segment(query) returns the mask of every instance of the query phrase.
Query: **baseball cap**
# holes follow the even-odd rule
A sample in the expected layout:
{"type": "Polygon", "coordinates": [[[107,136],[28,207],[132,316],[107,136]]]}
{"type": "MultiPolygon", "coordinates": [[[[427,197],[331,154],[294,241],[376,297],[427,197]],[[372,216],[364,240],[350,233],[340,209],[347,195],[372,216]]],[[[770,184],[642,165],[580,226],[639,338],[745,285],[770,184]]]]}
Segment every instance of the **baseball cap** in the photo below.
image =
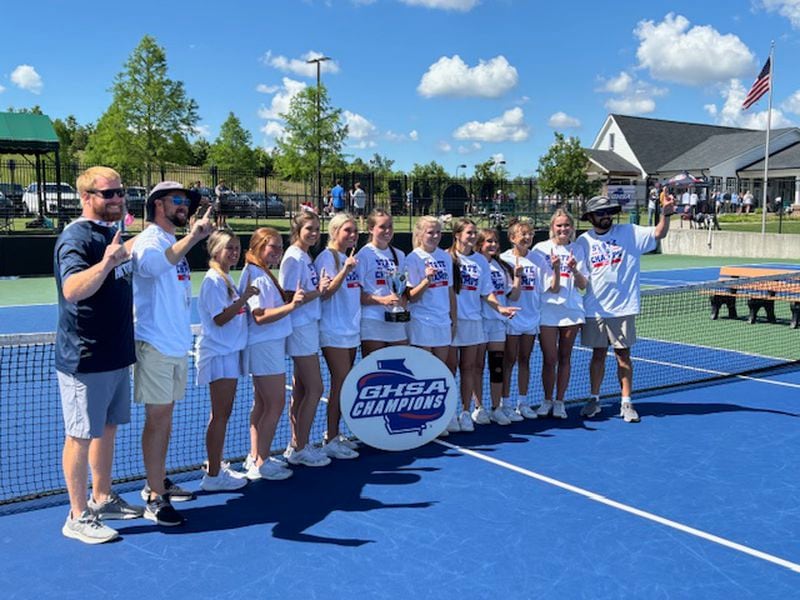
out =
{"type": "Polygon", "coordinates": [[[600,211],[607,211],[611,214],[615,214],[621,212],[621,207],[619,203],[616,199],[611,199],[605,196],[594,196],[586,202],[585,210],[581,217],[581,220],[588,220],[589,214],[600,211]]]}

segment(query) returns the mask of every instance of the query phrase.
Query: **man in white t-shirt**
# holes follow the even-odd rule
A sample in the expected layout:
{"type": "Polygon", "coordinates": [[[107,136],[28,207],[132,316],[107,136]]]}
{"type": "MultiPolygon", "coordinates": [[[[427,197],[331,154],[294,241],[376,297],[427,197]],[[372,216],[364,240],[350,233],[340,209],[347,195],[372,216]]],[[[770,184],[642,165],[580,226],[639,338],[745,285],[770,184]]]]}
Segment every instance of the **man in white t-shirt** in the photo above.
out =
{"type": "Polygon", "coordinates": [[[655,249],[657,241],[666,237],[675,202],[670,195],[662,207],[660,220],[654,228],[628,224],[614,224],[613,215],[620,212],[621,208],[617,201],[602,196],[591,198],[581,219],[590,221],[593,228],[580,236],[577,243],[583,247],[589,275],[584,304],[586,319],[581,336],[582,345],[593,349],[590,370],[591,398],[581,411],[583,417],[590,418],[601,412],[599,395],[605,372],[607,349],[609,345],[613,346],[617,362],[617,373],[621,386],[621,415],[626,422],[639,422],[639,417],[631,401],[633,368],[629,349],[636,342],[635,317],[640,311],[639,269],[641,255],[655,249]]]}
{"type": "Polygon", "coordinates": [[[189,233],[180,240],[175,237],[176,228],[185,226],[199,203],[199,195],[174,181],[158,183],[151,191],[146,204],[146,219],[151,223],[136,239],[133,249],[134,270],[133,285],[136,363],[134,367],[134,400],[145,406],[145,421],[142,437],[142,446],[147,482],[141,494],[146,503],[144,517],[164,526],[181,525],[185,520],[172,506],[171,502],[191,499],[193,495],[170,481],[166,476],[166,457],[170,438],[174,403],[184,396],[188,373],[188,354],[192,345],[190,314],[192,293],[189,266],[185,257],[191,248],[208,236],[214,228],[210,220],[210,208],[193,224],[189,233]]]}

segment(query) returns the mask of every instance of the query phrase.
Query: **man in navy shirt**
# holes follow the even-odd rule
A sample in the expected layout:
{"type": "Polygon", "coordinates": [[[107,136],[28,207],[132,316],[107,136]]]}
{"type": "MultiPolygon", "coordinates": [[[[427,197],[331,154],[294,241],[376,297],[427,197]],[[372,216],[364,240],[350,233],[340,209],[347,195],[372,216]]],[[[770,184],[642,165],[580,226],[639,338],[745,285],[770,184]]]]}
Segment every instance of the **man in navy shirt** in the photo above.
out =
{"type": "Polygon", "coordinates": [[[107,167],[91,167],[77,178],[77,187],[82,203],[82,216],[68,225],[57,240],[54,255],[54,271],[58,293],[59,313],[55,353],[55,361],[64,417],[66,437],[63,452],[63,468],[70,501],[70,513],[62,529],[65,536],[92,544],[110,541],[118,536],[117,532],[103,523],[104,519],[128,519],[142,517],[143,508],[131,506],[110,489],[116,426],[130,422],[130,365],[135,362],[132,304],[132,272],[129,250],[132,240],[124,245],[114,225],[125,215],[125,192],[117,172],[107,167]],[[87,500],[87,481],[89,467],[92,473],[92,496],[87,500]]]}

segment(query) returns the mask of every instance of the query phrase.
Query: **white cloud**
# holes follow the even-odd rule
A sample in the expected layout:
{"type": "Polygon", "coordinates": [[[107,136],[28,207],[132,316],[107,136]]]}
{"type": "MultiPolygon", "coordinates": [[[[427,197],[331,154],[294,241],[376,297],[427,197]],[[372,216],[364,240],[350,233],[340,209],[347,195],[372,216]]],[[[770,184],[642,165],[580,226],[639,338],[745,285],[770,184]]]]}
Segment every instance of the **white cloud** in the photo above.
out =
{"type": "Polygon", "coordinates": [[[624,71],[617,76],[610,79],[600,78],[601,86],[595,91],[614,93],[617,97],[609,99],[604,103],[606,107],[610,112],[632,115],[652,113],[656,107],[654,98],[665,95],[669,91],[665,88],[659,88],[648,82],[642,81],[624,71]]]}
{"type": "Polygon", "coordinates": [[[361,115],[347,110],[343,112],[345,123],[348,127],[348,137],[351,139],[361,141],[375,136],[377,132],[377,128],[367,119],[361,115]]]}
{"type": "Polygon", "coordinates": [[[640,21],[633,32],[641,40],[637,52],[639,67],[647,69],[653,78],[689,85],[703,85],[745,75],[755,70],[755,57],[739,37],[733,34],[722,34],[710,26],[695,26],[690,28],[690,22],[685,16],[668,13],[660,24],[650,20],[640,21]]]}
{"type": "Polygon", "coordinates": [[[800,29],[800,0],[761,0],[760,4],[769,12],[777,12],[782,16],[788,18],[793,28],[800,29]]]}
{"type": "Polygon", "coordinates": [[[425,97],[442,96],[497,98],[516,86],[518,82],[518,74],[516,68],[511,65],[504,56],[500,55],[487,61],[480,60],[478,65],[470,68],[457,54],[451,58],[444,56],[429,67],[427,72],[423,75],[417,90],[419,94],[425,97]]]}
{"type": "Polygon", "coordinates": [[[468,145],[460,145],[457,149],[458,154],[464,155],[468,154],[472,154],[482,149],[482,145],[477,142],[473,142],[468,145]]]}
{"type": "Polygon", "coordinates": [[[781,108],[787,112],[793,113],[799,115],[800,115],[800,90],[797,90],[785,101],[782,103],[781,108]]]}
{"type": "MultiPolygon", "coordinates": [[[[715,124],[750,129],[766,129],[768,110],[757,112],[750,111],[744,112],[740,109],[747,93],[747,89],[739,80],[734,78],[725,86],[721,88],[720,94],[724,101],[720,108],[715,104],[708,104],[703,107],[709,115],[714,118],[715,124]]],[[[772,108],[771,124],[772,128],[788,127],[794,124],[784,115],[781,109],[772,108]]]]}
{"type": "Polygon", "coordinates": [[[635,95],[627,97],[609,99],[604,105],[610,112],[629,115],[638,115],[652,113],[655,109],[655,101],[651,98],[641,95],[635,95]]]}
{"type": "Polygon", "coordinates": [[[399,0],[403,3],[410,6],[419,6],[431,9],[451,10],[452,11],[467,12],[479,4],[479,0],[399,0]]]}
{"type": "MultiPolygon", "coordinates": [[[[284,72],[288,72],[297,75],[307,77],[316,77],[317,69],[316,63],[308,63],[307,60],[323,57],[325,54],[315,51],[310,51],[304,54],[299,58],[290,59],[282,55],[273,55],[271,49],[262,58],[262,62],[267,65],[284,72]]],[[[335,74],[339,72],[339,68],[338,64],[334,59],[319,63],[321,74],[335,74]]]]}
{"type": "Polygon", "coordinates": [[[412,130],[409,134],[409,138],[413,141],[417,141],[419,137],[417,130],[412,130]]]}
{"type": "Polygon", "coordinates": [[[194,136],[204,138],[208,140],[211,136],[210,126],[206,125],[197,125],[193,127],[191,132],[194,136]]]}
{"type": "Polygon", "coordinates": [[[610,79],[601,79],[602,84],[598,91],[619,94],[623,94],[629,90],[633,81],[633,77],[623,70],[618,76],[610,79]]]}
{"type": "Polygon", "coordinates": [[[280,123],[276,121],[269,121],[259,130],[267,136],[273,138],[278,139],[283,137],[285,133],[285,127],[280,123]]]}
{"type": "Polygon", "coordinates": [[[449,153],[452,149],[452,146],[446,141],[440,141],[437,145],[437,149],[441,152],[445,153],[449,153]]]}
{"type": "Polygon", "coordinates": [[[305,83],[285,77],[282,80],[282,85],[275,94],[269,107],[262,105],[258,112],[258,116],[263,119],[279,119],[281,114],[287,113],[290,105],[291,99],[297,94],[307,87],[305,83]]]}
{"type": "Polygon", "coordinates": [[[581,122],[578,118],[570,116],[563,112],[560,111],[550,116],[548,123],[551,128],[560,129],[577,128],[581,126],[581,122]]]}
{"type": "Polygon", "coordinates": [[[503,115],[485,122],[473,121],[463,124],[454,131],[453,138],[461,140],[472,140],[486,142],[502,142],[506,141],[519,142],[527,140],[529,133],[529,128],[524,121],[524,113],[521,108],[516,107],[503,113],[503,115]]]}
{"type": "Polygon", "coordinates": [[[4,92],[6,88],[4,86],[0,85],[0,93],[3,93],[4,92]]]}
{"type": "Polygon", "coordinates": [[[499,165],[501,163],[505,162],[505,157],[503,153],[496,153],[491,156],[491,160],[493,161],[495,166],[499,165]]]}
{"type": "Polygon", "coordinates": [[[281,86],[271,86],[264,84],[258,84],[256,88],[257,92],[268,94],[272,94],[279,90],[281,86]]]}
{"type": "Polygon", "coordinates": [[[23,64],[16,67],[11,74],[11,81],[21,89],[29,91],[34,94],[40,94],[43,87],[43,82],[41,77],[32,66],[23,64]]]}
{"type": "Polygon", "coordinates": [[[411,141],[417,141],[419,136],[418,132],[415,130],[413,130],[407,134],[401,133],[396,133],[388,129],[384,135],[385,139],[391,142],[401,143],[411,141]]]}

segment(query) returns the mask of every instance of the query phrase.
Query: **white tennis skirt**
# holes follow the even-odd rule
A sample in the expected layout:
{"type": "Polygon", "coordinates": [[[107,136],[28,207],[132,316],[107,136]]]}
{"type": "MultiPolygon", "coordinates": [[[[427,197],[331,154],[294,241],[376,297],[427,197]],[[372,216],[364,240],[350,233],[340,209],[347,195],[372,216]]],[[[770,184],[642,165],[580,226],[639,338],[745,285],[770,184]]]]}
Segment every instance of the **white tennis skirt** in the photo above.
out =
{"type": "Polygon", "coordinates": [[[286,337],[281,339],[262,342],[247,346],[243,352],[242,357],[243,372],[250,375],[257,376],[277,375],[286,373],[286,337]]]}
{"type": "Polygon", "coordinates": [[[202,352],[198,353],[196,364],[197,370],[197,385],[205,385],[221,379],[237,379],[241,373],[241,351],[237,351],[222,355],[205,355],[202,352]]]}
{"type": "Polygon", "coordinates": [[[482,320],[475,320],[457,319],[456,333],[451,345],[458,347],[473,346],[485,343],[487,342],[487,338],[482,320]]]}

